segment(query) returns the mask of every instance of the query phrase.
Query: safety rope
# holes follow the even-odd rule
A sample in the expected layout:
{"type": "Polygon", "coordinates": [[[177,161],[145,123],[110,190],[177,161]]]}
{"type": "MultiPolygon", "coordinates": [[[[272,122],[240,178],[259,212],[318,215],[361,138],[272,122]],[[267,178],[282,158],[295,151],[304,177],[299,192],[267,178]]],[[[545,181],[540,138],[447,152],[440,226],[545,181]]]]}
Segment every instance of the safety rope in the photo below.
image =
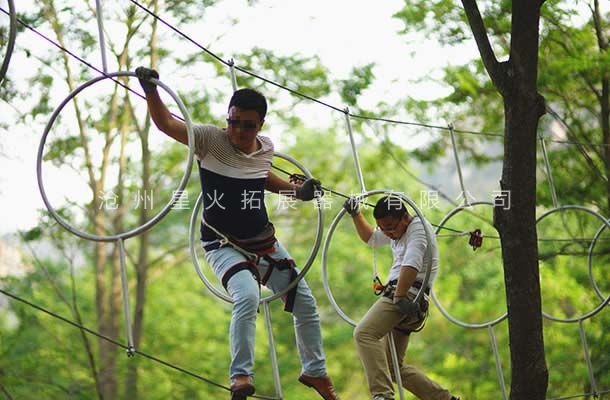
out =
{"type": "MultiPolygon", "coordinates": [[[[45,308],[29,301],[5,290],[0,288],[0,293],[48,315],[70,325],[108,342],[127,351],[130,350],[128,346],[120,342],[84,326],[45,308]]],[[[134,353],[155,362],[212,385],[225,390],[230,391],[229,387],[223,385],[174,364],[136,349],[135,348],[134,353]]],[[[254,395],[250,397],[268,400],[277,400],[277,398],[259,395],[254,395]]]]}

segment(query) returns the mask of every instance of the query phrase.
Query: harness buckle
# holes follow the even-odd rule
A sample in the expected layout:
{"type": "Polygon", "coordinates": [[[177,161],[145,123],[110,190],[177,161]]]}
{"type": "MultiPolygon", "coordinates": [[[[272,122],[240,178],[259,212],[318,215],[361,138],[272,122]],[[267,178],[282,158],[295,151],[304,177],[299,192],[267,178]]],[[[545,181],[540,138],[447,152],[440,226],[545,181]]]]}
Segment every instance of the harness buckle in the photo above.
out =
{"type": "Polygon", "coordinates": [[[378,296],[385,292],[386,288],[385,284],[384,286],[383,284],[378,276],[375,276],[375,279],[374,277],[372,287],[376,296],[378,296]]]}

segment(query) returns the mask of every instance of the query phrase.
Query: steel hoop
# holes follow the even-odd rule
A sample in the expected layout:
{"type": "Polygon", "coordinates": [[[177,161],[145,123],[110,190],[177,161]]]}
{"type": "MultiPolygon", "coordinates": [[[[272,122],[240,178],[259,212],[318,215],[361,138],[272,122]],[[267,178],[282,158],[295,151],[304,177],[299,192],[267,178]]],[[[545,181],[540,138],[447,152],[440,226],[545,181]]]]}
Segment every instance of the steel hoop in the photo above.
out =
{"type": "MultiPolygon", "coordinates": [[[[587,313],[575,318],[560,318],[552,315],[542,310],[542,313],[544,317],[550,320],[558,322],[570,323],[582,321],[591,317],[596,314],[607,305],[610,300],[610,293],[606,298],[601,301],[599,305],[587,313]]],[[[585,207],[577,205],[566,205],[554,208],[546,212],[536,220],[536,225],[545,218],[556,212],[561,212],[567,210],[577,210],[586,212],[600,219],[604,224],[604,226],[610,227],[610,222],[597,212],[585,207]]],[[[592,241],[589,250],[588,264],[591,269],[591,256],[594,245],[594,241],[592,241]]],[[[602,229],[599,229],[595,237],[595,242],[599,234],[601,233],[602,229]]]]}
{"type": "MultiPolygon", "coordinates": [[[[342,319],[349,324],[355,327],[358,324],[346,314],[337,303],[332,293],[328,280],[327,268],[328,252],[332,236],[339,222],[346,213],[346,209],[342,208],[335,217],[330,226],[324,244],[322,258],[322,265],[323,283],[326,294],[330,302],[335,310],[342,319]]],[[[397,196],[409,204],[413,209],[419,218],[424,222],[424,216],[414,202],[404,194],[385,189],[378,189],[365,192],[358,195],[362,199],[378,194],[385,194],[397,196]]],[[[427,269],[425,274],[424,281],[415,298],[414,301],[418,301],[423,296],[425,288],[427,287],[430,275],[431,269],[427,269]]],[[[427,241],[430,241],[433,234],[425,223],[423,224],[427,241]]],[[[430,256],[430,247],[426,247],[426,254],[430,256]]]]}
{"type": "Polygon", "coordinates": [[[606,227],[606,222],[601,227],[596,233],[591,243],[588,253],[588,264],[589,278],[600,300],[605,299],[593,276],[592,267],[592,261],[593,249],[599,237],[603,231],[606,227]]]}
{"type": "Polygon", "coordinates": [[[14,48],[16,40],[17,27],[16,8],[15,10],[14,0],[8,0],[10,24],[9,37],[8,43],[4,59],[0,68],[0,85],[5,77],[7,72],[10,61],[14,48]]]}
{"type": "MultiPolygon", "coordinates": [[[[200,215],[200,211],[202,203],[202,193],[200,193],[196,202],[196,205],[191,215],[189,231],[189,245],[192,261],[197,274],[206,287],[211,292],[217,297],[229,303],[233,302],[232,298],[216,287],[211,283],[202,271],[198,256],[196,250],[196,227],[199,226],[200,215]]],[[[274,294],[264,297],[260,299],[260,304],[267,303],[272,301],[285,295],[300,282],[311,267],[317,255],[321,242],[323,227],[323,214],[319,199],[315,199],[318,203],[317,209],[318,211],[318,222],[315,242],[308,258],[304,266],[298,276],[283,289],[274,294]]],[[[296,166],[307,178],[313,177],[308,169],[295,159],[288,155],[280,152],[275,152],[274,156],[285,160],[296,166]]]]}
{"type": "MultiPolygon", "coordinates": [[[[53,207],[47,197],[44,187],[42,177],[42,162],[44,147],[47,137],[55,121],[62,110],[69,101],[86,88],[102,80],[117,77],[137,77],[134,72],[127,71],[123,72],[115,72],[94,78],[86,82],[70,93],[54,111],[49,121],[46,126],[38,149],[37,162],[37,175],[38,185],[41,195],[46,207],[55,220],[68,231],[82,238],[93,241],[104,242],[109,242],[132,237],[149,229],[158,222],[169,212],[179,196],[173,196],[163,209],[149,221],[140,226],[128,231],[114,235],[102,236],[90,234],[73,227],[58,214],[53,207]]],[[[178,188],[178,192],[183,191],[188,181],[192,167],[194,150],[193,141],[193,129],[190,117],[184,105],[179,96],[175,94],[172,90],[160,81],[156,79],[151,79],[151,82],[163,88],[174,100],[178,105],[183,115],[187,130],[189,154],[186,169],[178,188]]]]}
{"type": "MultiPolygon", "coordinates": [[[[495,325],[507,318],[508,315],[506,311],[500,316],[490,321],[481,323],[468,323],[460,320],[454,317],[442,306],[435,293],[434,289],[432,289],[431,296],[436,306],[447,319],[457,325],[469,329],[477,329],[484,328],[495,325]]],[[[441,221],[438,226],[436,232],[437,233],[441,230],[445,223],[452,217],[462,211],[469,208],[480,205],[489,205],[493,207],[495,203],[480,201],[482,202],[473,202],[468,205],[459,206],[450,211],[441,221]]]]}

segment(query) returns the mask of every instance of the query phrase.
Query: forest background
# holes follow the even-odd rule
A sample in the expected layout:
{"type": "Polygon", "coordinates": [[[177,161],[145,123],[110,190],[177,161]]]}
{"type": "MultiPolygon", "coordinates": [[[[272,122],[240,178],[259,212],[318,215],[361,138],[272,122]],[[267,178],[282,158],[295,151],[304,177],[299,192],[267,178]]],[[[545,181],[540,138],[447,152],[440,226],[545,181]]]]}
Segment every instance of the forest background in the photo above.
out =
{"type": "MultiPolygon", "coordinates": [[[[359,115],[419,123],[403,124],[360,118],[351,118],[367,189],[385,188],[408,194],[435,225],[464,199],[491,202],[500,175],[503,121],[502,104],[475,53],[462,62],[443,63],[414,80],[390,80],[378,63],[355,64],[339,79],[313,49],[296,52],[258,46],[237,51],[220,47],[223,36],[252,16],[249,7],[272,7],[272,2],[195,1],[152,1],[104,2],[109,71],[132,70],[143,64],[160,70],[161,80],[181,96],[194,121],[222,124],[231,88],[228,68],[147,13],[140,4],[156,13],[222,58],[294,90],[359,115]],[[226,32],[208,32],[206,22],[238,4],[240,11],[225,20],[226,32]],[[467,192],[461,193],[448,124],[453,124],[467,192]]],[[[71,101],[51,130],[44,154],[43,175],[50,200],[64,218],[82,230],[100,235],[133,229],[156,214],[171,198],[186,165],[186,149],[165,139],[148,121],[143,100],[107,79],[84,92],[71,101]]],[[[610,18],[607,7],[593,1],[547,1],[542,10],[539,87],[549,107],[539,127],[546,144],[558,205],[579,205],[610,216],[609,52],[610,18]]],[[[104,399],[225,398],[224,391],[141,357],[127,358],[122,349],[2,296],[0,300],[0,393],[8,399],[53,398],[104,399]]],[[[229,305],[210,295],[196,275],[188,252],[188,222],[199,191],[195,169],[180,203],[152,230],[126,241],[135,347],[220,383],[227,382],[229,305]]],[[[125,343],[118,254],[115,244],[92,243],[67,233],[48,215],[41,202],[35,226],[4,234],[0,287],[125,343]]],[[[595,308],[609,292],[608,233],[599,217],[574,209],[550,214],[538,223],[543,310],[560,318],[574,318],[595,308]]],[[[439,233],[441,270],[435,289],[440,303],[456,318],[472,324],[496,319],[506,311],[500,246],[491,222],[492,206],[478,205],[449,219],[439,233]],[[464,233],[479,228],[487,235],[481,248],[473,252],[464,233]]],[[[302,162],[328,188],[347,194],[359,191],[343,114],[238,71],[237,84],[261,89],[271,102],[264,134],[272,136],[278,149],[302,162]]],[[[99,73],[20,26],[16,50],[2,91],[0,144],[10,142],[6,136],[26,130],[25,142],[37,143],[53,110],[69,92],[99,73]]],[[[413,338],[406,358],[465,399],[501,399],[488,329],[467,330],[448,321],[435,306],[424,330],[413,338]]],[[[388,251],[374,254],[358,240],[348,220],[342,221],[333,237],[328,256],[328,278],[335,300],[351,318],[358,320],[375,298],[371,289],[373,257],[383,280],[390,260],[388,251]]],[[[40,0],[18,6],[20,19],[88,62],[101,68],[94,2],[40,0]]],[[[440,52],[468,48],[471,37],[461,6],[452,0],[399,2],[387,24],[399,22],[395,34],[416,49],[420,39],[435,41],[440,52]]],[[[365,381],[353,343],[352,328],[339,317],[324,293],[320,253],[306,277],[319,303],[329,372],[343,398],[366,399],[365,381]]],[[[577,325],[545,321],[545,345],[549,377],[549,398],[591,392],[577,325]]],[[[291,205],[273,194],[266,200],[280,237],[301,264],[315,241],[315,209],[312,203],[291,205]]],[[[315,399],[314,394],[295,381],[300,371],[290,318],[276,301],[271,308],[283,392],[286,399],[315,399]]],[[[610,389],[609,320],[607,308],[583,322],[598,390],[610,389]]],[[[507,54],[511,2],[481,2],[481,8],[497,54],[507,54]]],[[[273,382],[263,318],[258,321],[256,380],[258,393],[273,394],[273,382]]],[[[539,148],[539,216],[555,207],[542,154],[539,148]]],[[[510,383],[506,321],[494,326],[507,387],[510,383]]],[[[340,209],[342,197],[327,192],[323,204],[325,228],[340,209]]],[[[386,55],[418,64],[420,59],[441,56],[414,52],[386,55]]],[[[2,206],[3,220],[24,211],[2,206]]],[[[8,145],[0,148],[4,159],[19,157],[8,145]]],[[[6,46],[7,18],[3,18],[1,46],[6,46]]],[[[120,81],[139,93],[136,79],[120,81]]],[[[347,40],[353,53],[367,50],[347,40]]],[[[21,196],[40,198],[35,188],[21,196]]],[[[294,171],[293,167],[278,159],[277,166],[294,171]]],[[[207,277],[214,279],[203,262],[207,277]]]]}

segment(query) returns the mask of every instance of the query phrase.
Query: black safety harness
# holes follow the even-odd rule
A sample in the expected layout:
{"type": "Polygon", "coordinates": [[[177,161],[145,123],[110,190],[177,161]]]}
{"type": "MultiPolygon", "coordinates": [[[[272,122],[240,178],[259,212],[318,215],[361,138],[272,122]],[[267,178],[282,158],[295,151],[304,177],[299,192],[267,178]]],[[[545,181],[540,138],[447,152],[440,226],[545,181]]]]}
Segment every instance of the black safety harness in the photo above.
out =
{"type": "MultiPolygon", "coordinates": [[[[418,315],[421,320],[420,326],[415,329],[411,330],[404,329],[396,327],[394,329],[407,335],[411,333],[421,331],[424,327],[427,319],[429,306],[429,300],[425,297],[430,295],[430,287],[425,287],[424,292],[425,296],[421,296],[418,302],[419,308],[418,315]]],[[[392,301],[394,300],[394,294],[398,280],[396,279],[390,281],[380,289],[375,291],[375,295],[382,295],[392,301]]],[[[416,281],[410,286],[420,290],[423,284],[421,281],[416,281]]],[[[402,319],[398,325],[408,318],[410,317],[408,316],[402,319]]]]}
{"type": "MultiPolygon", "coordinates": [[[[206,252],[215,250],[226,247],[231,247],[244,255],[248,260],[234,265],[223,275],[221,281],[223,286],[227,291],[227,285],[230,279],[236,274],[244,270],[250,271],[260,287],[266,285],[274,269],[281,271],[289,270],[290,278],[290,282],[294,281],[298,275],[294,260],[287,258],[277,260],[270,256],[273,251],[276,240],[272,232],[270,239],[269,237],[260,242],[247,243],[238,239],[231,238],[212,227],[208,223],[202,222],[207,226],[211,228],[219,239],[203,247],[206,252]],[[258,268],[261,260],[267,261],[268,267],[266,273],[262,277],[258,268]]],[[[286,294],[284,310],[287,312],[292,312],[294,307],[298,285],[296,285],[286,294]]]]}

